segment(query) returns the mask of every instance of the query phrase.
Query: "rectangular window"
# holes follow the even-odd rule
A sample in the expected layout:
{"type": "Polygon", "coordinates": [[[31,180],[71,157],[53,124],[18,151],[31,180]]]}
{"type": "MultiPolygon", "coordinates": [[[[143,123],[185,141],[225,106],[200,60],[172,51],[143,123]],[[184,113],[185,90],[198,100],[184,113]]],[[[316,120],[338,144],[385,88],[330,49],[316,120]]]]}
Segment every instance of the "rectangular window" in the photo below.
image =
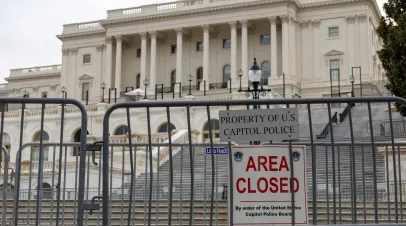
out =
{"type": "Polygon", "coordinates": [[[270,44],[270,35],[261,35],[261,40],[260,41],[261,45],[265,45],[270,44]]]}
{"type": "Polygon", "coordinates": [[[141,56],[141,48],[137,48],[137,52],[136,55],[137,53],[137,58],[140,58],[141,56]]]}
{"type": "Polygon", "coordinates": [[[91,55],[90,54],[86,54],[84,55],[83,56],[83,64],[90,64],[91,62],[91,55]]]}
{"type": "Polygon", "coordinates": [[[196,45],[196,51],[200,52],[204,51],[204,46],[203,42],[197,42],[196,45]]]}
{"type": "Polygon", "coordinates": [[[339,37],[339,28],[337,27],[329,27],[329,38],[338,37],[339,37]]]}
{"type": "Polygon", "coordinates": [[[171,54],[176,54],[177,52],[177,46],[175,45],[171,45],[171,54]]]}
{"type": "Polygon", "coordinates": [[[42,96],[41,94],[42,98],[47,98],[47,92],[42,92],[42,96]]]}
{"type": "Polygon", "coordinates": [[[223,47],[224,49],[228,49],[231,48],[231,40],[229,39],[223,39],[223,47]]]}
{"type": "Polygon", "coordinates": [[[87,98],[88,93],[89,89],[89,83],[82,83],[82,100],[86,100],[87,98]]]}
{"type": "Polygon", "coordinates": [[[330,60],[330,72],[331,80],[334,81],[338,81],[339,77],[340,64],[340,60],[338,59],[333,59],[335,60],[330,60]]]}

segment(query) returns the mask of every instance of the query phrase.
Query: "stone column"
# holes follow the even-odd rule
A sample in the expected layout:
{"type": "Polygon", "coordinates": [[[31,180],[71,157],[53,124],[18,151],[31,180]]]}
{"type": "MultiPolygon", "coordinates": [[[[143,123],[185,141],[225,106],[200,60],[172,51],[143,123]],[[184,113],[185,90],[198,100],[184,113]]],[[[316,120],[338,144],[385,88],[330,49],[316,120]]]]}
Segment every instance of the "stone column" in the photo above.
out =
{"type": "Polygon", "coordinates": [[[115,36],[116,44],[116,56],[115,81],[115,87],[117,90],[118,96],[120,96],[121,86],[122,68],[122,43],[123,39],[121,35],[117,35],[119,36],[115,36]]]}
{"type": "Polygon", "coordinates": [[[105,80],[106,88],[107,90],[113,86],[111,86],[112,74],[112,69],[113,47],[112,48],[113,37],[111,36],[107,36],[106,39],[106,74],[104,80],[105,80]]]}
{"type": "MultiPolygon", "coordinates": [[[[313,78],[321,78],[321,61],[320,42],[320,20],[313,20],[311,24],[312,24],[313,34],[313,78]]],[[[328,79],[329,82],[330,80],[330,78],[329,73],[324,80],[328,79]]]]}
{"type": "Polygon", "coordinates": [[[290,75],[295,77],[293,78],[291,76],[291,81],[295,80],[294,78],[297,78],[296,69],[296,22],[294,18],[290,18],[291,22],[290,24],[291,28],[291,35],[290,33],[291,41],[290,46],[291,58],[290,62],[291,64],[290,71],[290,75]]]}
{"type": "MultiPolygon", "coordinates": [[[[69,48],[65,48],[63,49],[62,50],[62,64],[61,79],[61,83],[60,87],[64,87],[63,86],[67,87],[68,67],[69,69],[69,59],[68,61],[70,49],[69,48]]],[[[62,97],[62,94],[61,93],[60,95],[56,97],[60,98],[62,97]]],[[[60,92],[60,90],[56,92],[60,92]]]]}
{"type": "MultiPolygon", "coordinates": [[[[209,32],[210,26],[207,24],[203,25],[202,26],[204,34],[204,41],[203,66],[203,80],[207,81],[206,82],[206,89],[207,91],[210,83],[209,79],[210,71],[210,58],[209,60],[210,54],[210,34],[209,32]]],[[[202,81],[200,86],[200,90],[204,90],[204,82],[202,81]]]]}
{"type": "Polygon", "coordinates": [[[241,83],[243,87],[246,87],[248,83],[249,78],[248,75],[248,69],[249,65],[248,60],[248,21],[246,20],[241,20],[240,23],[242,27],[242,58],[241,62],[242,64],[241,69],[243,74],[242,81],[241,83]]]}
{"type": "MultiPolygon", "coordinates": [[[[271,56],[270,60],[271,64],[271,75],[270,80],[273,76],[273,78],[277,78],[278,74],[277,69],[278,69],[277,50],[277,32],[276,23],[277,18],[274,16],[269,18],[270,23],[271,37],[271,46],[270,44],[271,50],[271,56]]],[[[271,84],[271,81],[269,81],[269,84],[271,84]]]]}
{"type": "Polygon", "coordinates": [[[157,33],[156,31],[153,31],[149,32],[151,40],[151,51],[150,70],[150,76],[149,87],[154,88],[155,88],[156,80],[156,68],[157,50],[157,33]]]}
{"type": "Polygon", "coordinates": [[[143,87],[144,80],[146,79],[146,73],[147,51],[147,33],[143,32],[144,33],[140,33],[141,41],[141,57],[140,74],[140,87],[143,87]]]}
{"type": "Polygon", "coordinates": [[[368,31],[369,33],[368,26],[368,19],[367,15],[363,14],[362,14],[358,16],[359,22],[359,31],[358,29],[359,35],[359,45],[360,50],[359,54],[360,58],[359,66],[361,66],[362,72],[361,76],[362,76],[363,85],[367,83],[367,80],[369,80],[370,72],[369,62],[372,60],[371,55],[368,55],[369,51],[369,40],[368,31]]]}
{"type": "Polygon", "coordinates": [[[281,17],[282,23],[282,73],[289,74],[289,31],[289,19],[287,16],[283,16],[281,17]]]}
{"type": "Polygon", "coordinates": [[[355,46],[354,30],[355,20],[355,16],[347,16],[348,30],[347,34],[348,50],[349,74],[350,76],[352,73],[352,67],[358,66],[355,62],[355,51],[356,53],[355,46]]]}
{"type": "MultiPolygon", "coordinates": [[[[178,28],[176,29],[175,29],[177,36],[177,42],[176,49],[177,47],[176,54],[176,81],[177,83],[182,82],[183,72],[183,30],[182,28],[178,28]]],[[[175,92],[177,93],[179,92],[179,88],[178,85],[173,88],[175,88],[175,92]]]]}
{"type": "MultiPolygon", "coordinates": [[[[230,56],[231,62],[231,72],[230,77],[232,82],[236,84],[237,80],[237,21],[231,21],[229,23],[231,30],[231,58],[230,56]]],[[[231,85],[230,83],[229,86],[231,85]]]]}

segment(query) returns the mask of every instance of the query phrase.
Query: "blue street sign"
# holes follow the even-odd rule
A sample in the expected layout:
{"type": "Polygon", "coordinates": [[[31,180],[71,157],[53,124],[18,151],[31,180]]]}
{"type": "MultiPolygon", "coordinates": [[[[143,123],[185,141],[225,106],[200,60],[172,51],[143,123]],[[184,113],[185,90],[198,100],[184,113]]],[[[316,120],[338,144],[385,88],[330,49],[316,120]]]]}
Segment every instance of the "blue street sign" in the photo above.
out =
{"type": "MultiPolygon", "coordinates": [[[[222,148],[213,148],[214,151],[213,152],[214,155],[228,155],[228,149],[224,148],[220,147],[222,148]]],[[[206,155],[211,155],[211,149],[210,147],[206,147],[206,155]]]]}

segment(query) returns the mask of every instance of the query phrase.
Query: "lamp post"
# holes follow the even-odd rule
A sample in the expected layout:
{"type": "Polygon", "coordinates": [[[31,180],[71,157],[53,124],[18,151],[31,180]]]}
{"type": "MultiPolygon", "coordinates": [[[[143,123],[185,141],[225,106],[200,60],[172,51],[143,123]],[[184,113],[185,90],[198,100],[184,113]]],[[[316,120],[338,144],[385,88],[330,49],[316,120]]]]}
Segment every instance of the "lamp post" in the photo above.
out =
{"type": "Polygon", "coordinates": [[[105,101],[104,97],[105,93],[106,84],[104,82],[101,84],[102,94],[102,98],[101,102],[104,103],[105,101]]]}
{"type": "Polygon", "coordinates": [[[353,75],[349,76],[349,77],[351,84],[351,88],[352,86],[351,91],[351,97],[355,97],[354,92],[354,76],[353,75]]]}
{"type": "Polygon", "coordinates": [[[145,90],[144,95],[144,99],[147,99],[147,93],[148,79],[144,79],[143,83],[144,81],[145,90]]]}
{"type": "Polygon", "coordinates": [[[61,87],[62,98],[66,98],[65,94],[66,92],[66,87],[64,86],[61,87]]]}
{"type": "Polygon", "coordinates": [[[238,71],[239,80],[240,82],[239,86],[240,84],[239,88],[239,92],[243,91],[242,90],[242,79],[243,73],[241,69],[238,71]]]}
{"type": "Polygon", "coordinates": [[[29,92],[25,89],[23,92],[23,98],[28,98],[29,96],[29,92]]]}
{"type": "Polygon", "coordinates": [[[191,84],[193,77],[191,74],[188,76],[189,86],[189,91],[188,95],[191,96],[192,95],[191,88],[191,84]]]}

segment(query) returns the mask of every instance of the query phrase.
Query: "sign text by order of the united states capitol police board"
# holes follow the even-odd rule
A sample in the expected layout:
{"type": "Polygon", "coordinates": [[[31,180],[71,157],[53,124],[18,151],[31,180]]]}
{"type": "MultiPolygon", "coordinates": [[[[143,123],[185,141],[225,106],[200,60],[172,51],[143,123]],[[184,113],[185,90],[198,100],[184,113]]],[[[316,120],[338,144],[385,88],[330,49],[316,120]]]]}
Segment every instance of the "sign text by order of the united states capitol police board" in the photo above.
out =
{"type": "Polygon", "coordinates": [[[292,108],[283,108],[279,109],[269,109],[247,110],[239,110],[221,111],[219,112],[220,126],[220,142],[243,141],[273,141],[292,140],[299,139],[299,121],[298,109],[292,108]]]}

